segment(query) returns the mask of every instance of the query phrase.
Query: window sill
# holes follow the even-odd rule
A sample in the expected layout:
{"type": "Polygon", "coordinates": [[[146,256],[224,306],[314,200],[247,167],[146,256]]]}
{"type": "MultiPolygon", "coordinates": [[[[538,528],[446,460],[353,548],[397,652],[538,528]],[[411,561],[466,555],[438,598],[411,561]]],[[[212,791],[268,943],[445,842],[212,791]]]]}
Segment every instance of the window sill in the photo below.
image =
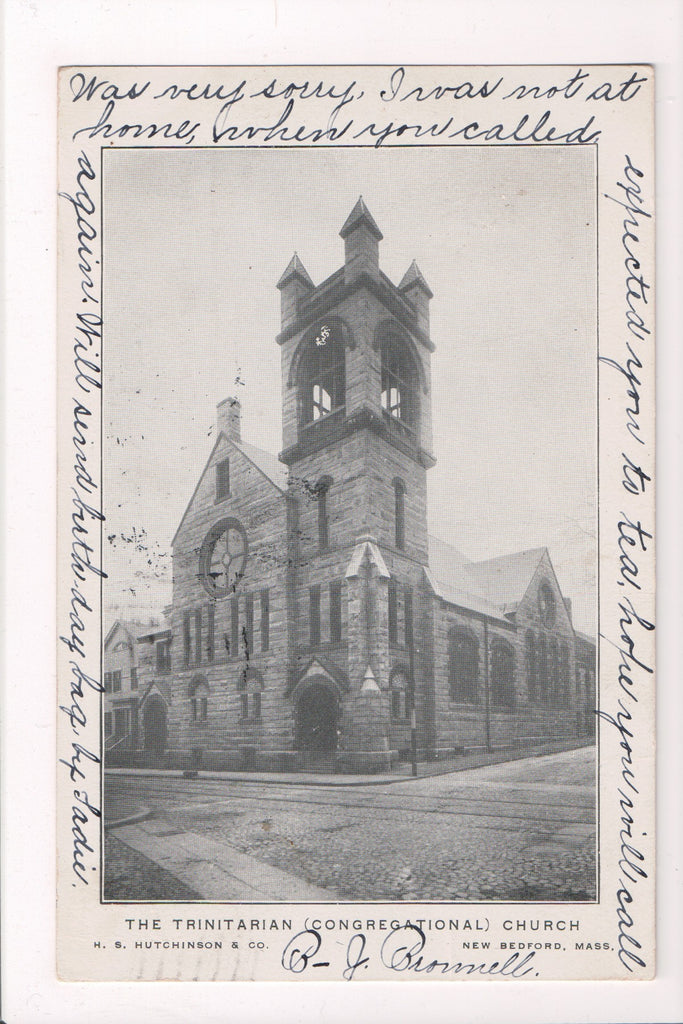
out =
{"type": "Polygon", "coordinates": [[[417,440],[417,433],[415,429],[404,421],[397,418],[389,413],[386,409],[382,409],[383,418],[390,432],[392,432],[397,436],[403,440],[416,444],[417,440]]]}
{"type": "Polygon", "coordinates": [[[303,655],[313,651],[328,653],[345,653],[347,646],[346,640],[338,641],[320,641],[314,644],[301,645],[297,647],[297,653],[303,655]]]}
{"type": "Polygon", "coordinates": [[[345,406],[340,406],[330,410],[331,411],[320,418],[303,423],[300,423],[299,430],[299,435],[304,435],[310,431],[314,431],[319,428],[324,428],[324,425],[337,421],[343,417],[345,413],[345,406]]]}

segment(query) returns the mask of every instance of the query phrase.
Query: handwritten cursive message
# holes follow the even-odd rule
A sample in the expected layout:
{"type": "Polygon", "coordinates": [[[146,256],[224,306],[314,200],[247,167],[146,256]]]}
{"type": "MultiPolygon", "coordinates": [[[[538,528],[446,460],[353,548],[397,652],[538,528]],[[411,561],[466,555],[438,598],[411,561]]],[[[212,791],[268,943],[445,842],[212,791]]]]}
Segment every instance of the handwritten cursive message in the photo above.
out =
{"type": "Polygon", "coordinates": [[[602,134],[596,123],[596,111],[601,105],[627,103],[636,97],[647,78],[637,73],[606,80],[592,70],[576,69],[550,86],[541,86],[515,68],[494,78],[477,76],[426,84],[419,70],[398,66],[387,72],[385,83],[370,86],[338,69],[319,69],[320,80],[268,77],[267,70],[254,69],[252,79],[239,75],[231,82],[173,81],[153,92],[150,80],[119,86],[95,74],[77,71],[70,78],[71,101],[94,111],[73,134],[73,139],[103,142],[142,140],[189,145],[224,145],[242,142],[293,144],[368,143],[378,148],[389,141],[438,142],[593,144],[602,134]],[[509,106],[509,118],[468,119],[467,105],[473,101],[509,106]],[[577,123],[562,119],[562,102],[577,100],[585,103],[586,116],[577,123]],[[153,100],[159,116],[154,121],[129,115],[143,100],[153,100]],[[198,117],[179,120],[174,115],[179,102],[191,104],[198,117]],[[425,108],[443,110],[443,117],[422,116],[425,108]],[[273,115],[263,118],[264,105],[273,115]]]}
{"type": "MultiPolygon", "coordinates": [[[[69,650],[69,700],[58,709],[67,717],[71,736],[69,751],[58,762],[66,768],[73,787],[71,813],[72,853],[71,868],[77,884],[88,885],[95,850],[89,824],[97,828],[101,813],[84,788],[90,769],[100,765],[100,755],[83,744],[82,736],[88,721],[87,695],[91,692],[98,694],[97,709],[102,688],[100,681],[86,671],[89,620],[96,621],[96,598],[104,574],[98,563],[101,524],[105,518],[97,506],[97,458],[96,440],[92,435],[93,400],[98,402],[101,386],[101,339],[102,321],[99,306],[96,284],[97,266],[94,244],[98,234],[95,218],[96,171],[83,150],[78,156],[74,193],[60,192],[59,196],[69,204],[75,217],[75,254],[82,308],[76,313],[73,341],[71,470],[70,543],[70,579],[67,599],[68,615],[66,626],[59,639],[69,650]]],[[[93,773],[93,787],[99,788],[98,775],[93,773]]]]}
{"type": "Polygon", "coordinates": [[[647,966],[642,943],[638,937],[637,912],[639,903],[636,885],[649,876],[646,860],[638,839],[647,834],[639,828],[640,794],[635,766],[637,706],[644,692],[651,694],[653,667],[644,651],[652,649],[648,636],[656,627],[640,610],[642,565],[644,559],[651,578],[650,554],[653,539],[652,524],[643,521],[638,505],[648,491],[652,476],[646,470],[642,452],[647,440],[643,435],[641,389],[648,362],[651,358],[648,295],[650,288],[639,254],[641,228],[651,217],[644,194],[644,173],[627,153],[621,180],[616,183],[617,195],[606,194],[624,211],[621,223],[625,275],[624,290],[625,355],[620,359],[602,356],[599,361],[621,376],[625,391],[623,429],[626,444],[622,454],[620,487],[630,512],[621,511],[616,529],[618,575],[616,583],[624,592],[618,604],[618,637],[604,637],[616,648],[619,658],[617,668],[618,696],[616,710],[598,710],[597,715],[616,730],[621,748],[619,782],[616,794],[619,810],[619,874],[616,893],[617,955],[628,972],[647,966]]]}

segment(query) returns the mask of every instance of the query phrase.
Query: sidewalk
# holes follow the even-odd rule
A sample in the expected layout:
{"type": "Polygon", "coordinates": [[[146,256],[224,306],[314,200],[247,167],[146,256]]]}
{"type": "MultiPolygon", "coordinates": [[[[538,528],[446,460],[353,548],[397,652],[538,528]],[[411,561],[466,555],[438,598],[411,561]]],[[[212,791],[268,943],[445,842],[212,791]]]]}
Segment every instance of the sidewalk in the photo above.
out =
{"type": "MultiPolygon", "coordinates": [[[[369,775],[355,774],[351,775],[300,771],[283,773],[251,771],[225,771],[199,770],[195,780],[221,780],[242,783],[272,784],[280,786],[299,786],[303,785],[323,787],[338,786],[350,787],[388,785],[473,769],[489,765],[548,755],[592,745],[588,742],[575,741],[570,743],[555,742],[536,746],[510,748],[490,751],[482,750],[434,762],[418,761],[416,778],[412,776],[411,765],[403,761],[387,772],[369,775]]],[[[178,769],[105,768],[106,775],[113,777],[121,776],[138,777],[185,778],[183,771],[178,769]]]]}
{"type": "Polygon", "coordinates": [[[110,833],[199,894],[202,899],[218,902],[335,902],[339,899],[335,894],[241,852],[228,845],[194,833],[171,827],[168,823],[157,820],[149,820],[141,823],[117,828],[110,833]]]}

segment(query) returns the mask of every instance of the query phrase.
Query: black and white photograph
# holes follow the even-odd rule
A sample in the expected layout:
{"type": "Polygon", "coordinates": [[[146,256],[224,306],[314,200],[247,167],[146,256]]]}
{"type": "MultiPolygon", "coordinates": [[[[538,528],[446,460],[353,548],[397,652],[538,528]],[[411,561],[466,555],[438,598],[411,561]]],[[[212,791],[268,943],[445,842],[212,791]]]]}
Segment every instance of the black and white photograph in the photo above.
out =
{"type": "Polygon", "coordinates": [[[654,498],[652,69],[642,65],[262,65],[67,67],[60,69],[59,370],[57,964],[63,982],[293,982],[647,979],[654,977],[654,498]]]}
{"type": "Polygon", "coordinates": [[[163,1],[7,0],[4,12],[4,513],[0,1021],[9,1024],[107,1024],[423,1022],[427,1024],[678,1024],[683,1008],[681,969],[680,660],[680,126],[683,12],[674,0],[535,4],[529,0],[376,0],[163,1]]]}
{"type": "Polygon", "coordinates": [[[122,145],[102,151],[102,564],[102,900],[106,903],[383,903],[432,904],[433,917],[462,926],[471,903],[594,903],[598,897],[597,804],[598,613],[597,152],[592,145],[188,148],[122,145]]]}

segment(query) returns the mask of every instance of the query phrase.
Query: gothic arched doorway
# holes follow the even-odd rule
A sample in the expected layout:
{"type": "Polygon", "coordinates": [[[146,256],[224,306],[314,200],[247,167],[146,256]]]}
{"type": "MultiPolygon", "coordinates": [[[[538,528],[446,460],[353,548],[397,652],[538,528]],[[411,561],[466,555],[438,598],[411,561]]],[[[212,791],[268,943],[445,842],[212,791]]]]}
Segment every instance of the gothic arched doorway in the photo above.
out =
{"type": "Polygon", "coordinates": [[[143,716],[144,736],[144,750],[159,756],[165,752],[167,737],[167,722],[166,709],[163,701],[158,698],[152,698],[145,703],[143,716]]]}
{"type": "Polygon", "coordinates": [[[339,705],[336,695],[329,687],[321,683],[314,683],[306,688],[301,694],[297,703],[296,728],[296,750],[322,755],[334,753],[337,746],[337,726],[339,714],[339,705]]]}

